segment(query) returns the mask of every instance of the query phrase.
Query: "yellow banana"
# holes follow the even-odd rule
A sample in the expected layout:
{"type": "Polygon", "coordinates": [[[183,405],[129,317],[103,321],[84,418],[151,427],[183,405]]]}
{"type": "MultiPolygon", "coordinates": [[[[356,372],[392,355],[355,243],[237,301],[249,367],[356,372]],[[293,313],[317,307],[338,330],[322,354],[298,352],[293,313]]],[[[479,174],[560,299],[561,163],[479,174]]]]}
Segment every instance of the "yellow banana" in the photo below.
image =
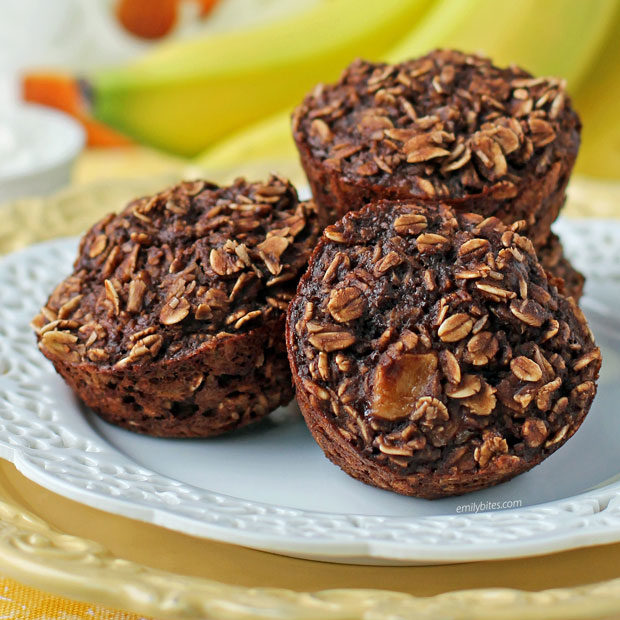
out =
{"type": "Polygon", "coordinates": [[[416,26],[409,35],[400,41],[387,55],[388,60],[394,62],[423,54],[436,47],[449,47],[469,52],[480,52],[489,56],[500,66],[515,63],[536,75],[552,75],[566,78],[570,90],[575,90],[609,33],[618,4],[616,0],[521,0],[510,2],[499,2],[495,0],[441,0],[416,26]]]}
{"type": "Polygon", "coordinates": [[[249,30],[210,36],[196,40],[165,44],[129,66],[100,72],[87,79],[94,117],[139,140],[185,155],[192,155],[234,130],[287,106],[293,106],[317,81],[335,79],[341,69],[357,56],[375,57],[382,54],[417,21],[431,0],[321,0],[307,10],[276,22],[249,30]]]}
{"type": "Polygon", "coordinates": [[[230,180],[241,173],[249,178],[256,179],[266,176],[269,172],[276,171],[290,179],[295,185],[307,183],[299,161],[291,132],[290,121],[290,109],[287,109],[241,130],[207,150],[194,161],[198,167],[205,170],[209,177],[221,182],[230,180]]]}
{"type": "Polygon", "coordinates": [[[607,178],[620,179],[620,123],[617,119],[620,96],[620,3],[618,3],[612,30],[609,34],[606,42],[574,98],[575,106],[583,119],[582,145],[576,167],[578,173],[607,178]]]}
{"type": "MultiPolygon", "coordinates": [[[[383,56],[387,61],[396,62],[423,54],[436,47],[452,47],[469,51],[480,51],[490,56],[499,66],[513,62],[539,75],[558,75],[568,79],[570,90],[574,92],[606,42],[612,36],[618,5],[617,0],[520,0],[516,2],[498,2],[494,0],[440,0],[412,27],[411,32],[383,56]]],[[[289,122],[290,111],[286,110],[234,136],[202,154],[198,159],[199,164],[210,169],[232,166],[236,160],[252,168],[271,165],[275,162],[296,161],[297,156],[290,133],[289,122]]],[[[584,118],[586,127],[584,137],[589,135],[588,125],[595,119],[584,118]]]]}

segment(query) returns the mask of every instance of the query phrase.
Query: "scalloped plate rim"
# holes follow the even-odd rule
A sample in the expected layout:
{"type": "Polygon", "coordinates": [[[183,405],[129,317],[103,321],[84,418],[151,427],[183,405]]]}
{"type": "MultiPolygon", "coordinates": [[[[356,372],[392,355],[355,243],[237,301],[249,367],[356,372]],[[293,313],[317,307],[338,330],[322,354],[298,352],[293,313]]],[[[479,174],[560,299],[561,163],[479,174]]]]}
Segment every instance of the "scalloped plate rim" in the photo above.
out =
{"type": "MultiPolygon", "coordinates": [[[[472,557],[472,544],[456,544],[440,549],[430,544],[417,543],[415,557],[406,557],[398,543],[382,540],[366,540],[338,543],[339,551],[335,552],[333,541],[317,537],[313,539],[288,537],[286,544],[282,544],[282,537],[271,537],[261,533],[245,537],[236,532],[236,537],[223,534],[227,529],[204,524],[204,531],[214,532],[209,534],[192,531],[188,533],[287,555],[332,561],[370,560],[374,563],[402,563],[457,562],[539,555],[555,551],[599,544],[620,540],[620,526],[616,530],[600,528],[597,533],[585,531],[556,533],[542,541],[536,538],[526,544],[522,542],[501,542],[501,549],[512,550],[510,554],[488,549],[482,554],[478,548],[477,557],[472,557]],[[561,539],[570,537],[570,545],[562,544],[561,539]],[[323,555],[319,559],[315,555],[319,549],[323,555]],[[301,543],[305,550],[296,548],[301,543]]],[[[100,493],[73,487],[65,481],[60,481],[48,472],[31,462],[21,448],[2,443],[1,452],[27,477],[51,490],[96,508],[174,529],[180,529],[163,522],[171,515],[185,526],[191,525],[192,518],[176,515],[166,508],[140,506],[139,511],[127,500],[108,497],[100,493]],[[110,509],[111,504],[117,505],[118,509],[110,509]]],[[[620,497],[620,482],[614,482],[609,485],[574,496],[528,507],[501,512],[517,514],[525,514],[535,509],[558,508],[576,504],[593,508],[588,514],[592,515],[600,512],[601,508],[599,498],[620,497]],[[594,509],[594,502],[598,505],[599,510],[594,509]]],[[[75,238],[63,238],[36,244],[3,258],[0,265],[12,257],[28,255],[49,247],[54,248],[70,242],[75,242],[75,238]]],[[[446,516],[442,518],[452,521],[464,519],[474,522],[484,522],[489,520],[489,515],[496,515],[501,513],[481,513],[464,515],[446,516]]],[[[292,508],[284,509],[303,515],[322,515],[357,519],[356,515],[337,515],[292,508]]],[[[618,220],[582,220],[587,225],[602,226],[607,223],[619,227],[618,220]]],[[[359,519],[385,518],[397,520],[409,521],[412,517],[370,517],[362,514],[359,519]]],[[[239,501],[265,507],[270,505],[239,498],[230,498],[239,501]]],[[[422,516],[413,518],[422,521],[440,518],[422,516]]],[[[224,494],[206,491],[220,497],[224,494]]],[[[181,482],[184,487],[192,486],[181,482]]]]}
{"type": "MultiPolygon", "coordinates": [[[[291,557],[325,562],[354,563],[362,565],[409,566],[459,563],[532,557],[597,545],[620,542],[620,528],[615,530],[603,529],[595,534],[591,530],[574,533],[563,532],[526,542],[506,542],[501,545],[477,550],[479,557],[472,555],[472,544],[453,544],[448,548],[435,547],[431,544],[417,543],[414,558],[410,553],[402,553],[403,547],[400,543],[388,541],[370,541],[340,542],[336,545],[328,540],[316,537],[312,540],[290,537],[283,543],[281,538],[267,536],[263,534],[245,537],[237,532],[233,535],[226,529],[212,528],[208,525],[195,529],[192,520],[161,508],[143,509],[137,510],[128,501],[104,498],[99,494],[81,490],[76,492],[72,487],[54,483],[47,484],[39,469],[29,466],[21,458],[6,458],[3,453],[0,457],[9,460],[27,478],[51,491],[94,508],[187,534],[291,557]],[[146,517],[147,513],[152,514],[152,518],[146,517]],[[567,546],[567,536],[571,541],[567,546]]],[[[604,491],[620,495],[620,482],[597,491],[590,491],[571,498],[535,505],[536,509],[557,508],[579,503],[585,507],[595,503],[600,507],[597,495],[604,491]]],[[[485,521],[486,512],[462,517],[474,521],[485,521]]],[[[515,513],[527,513],[530,508],[512,509],[515,513]]],[[[305,514],[327,515],[327,513],[304,511],[305,514]]],[[[420,516],[415,518],[420,520],[441,518],[420,516]]],[[[593,510],[585,516],[593,516],[602,510],[593,510]]],[[[407,520],[407,517],[389,517],[395,519],[407,520]]]]}

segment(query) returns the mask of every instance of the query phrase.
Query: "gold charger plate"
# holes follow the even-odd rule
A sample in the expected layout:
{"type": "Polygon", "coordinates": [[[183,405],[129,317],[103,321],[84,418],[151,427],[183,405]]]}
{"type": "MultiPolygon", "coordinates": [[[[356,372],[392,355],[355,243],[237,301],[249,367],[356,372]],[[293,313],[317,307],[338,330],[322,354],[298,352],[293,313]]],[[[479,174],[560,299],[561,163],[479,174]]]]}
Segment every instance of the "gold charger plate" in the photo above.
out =
{"type": "MultiPolygon", "coordinates": [[[[0,566],[3,573],[28,584],[57,594],[126,609],[159,618],[324,618],[328,619],[373,618],[616,618],[620,613],[620,544],[577,550],[543,557],[448,566],[404,567],[347,566],[294,559],[196,538],[96,510],[54,494],[23,477],[11,464],[0,460],[0,566]]],[[[159,188],[175,175],[153,179],[97,183],[68,190],[48,200],[24,200],[0,207],[0,252],[7,252],[42,239],[76,234],[106,212],[119,207],[127,198],[159,188]]],[[[589,181],[574,182],[567,214],[616,216],[620,186],[589,181]]]]}

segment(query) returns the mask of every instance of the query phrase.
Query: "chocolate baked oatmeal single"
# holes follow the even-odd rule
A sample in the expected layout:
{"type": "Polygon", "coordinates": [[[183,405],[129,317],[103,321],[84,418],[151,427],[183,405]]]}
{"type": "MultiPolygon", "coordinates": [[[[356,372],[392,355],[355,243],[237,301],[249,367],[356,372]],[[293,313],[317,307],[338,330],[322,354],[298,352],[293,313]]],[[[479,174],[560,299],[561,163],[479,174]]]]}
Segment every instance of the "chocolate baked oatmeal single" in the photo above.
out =
{"type": "Polygon", "coordinates": [[[357,60],[346,69],[337,83],[315,87],[293,114],[293,135],[316,202],[329,222],[376,199],[439,199],[462,209],[486,216],[494,215],[509,224],[522,219],[527,221],[526,233],[537,248],[544,245],[565,198],[565,190],[580,144],[580,122],[566,93],[563,79],[536,77],[517,67],[497,68],[488,58],[447,50],[436,50],[421,58],[394,65],[357,60]]]}
{"type": "Polygon", "coordinates": [[[559,238],[555,234],[551,233],[548,242],[542,247],[537,252],[539,260],[544,269],[548,271],[550,275],[555,278],[554,283],[563,295],[572,297],[578,303],[582,295],[585,282],[585,278],[582,273],[575,269],[569,260],[565,257],[563,247],[559,238]],[[557,280],[559,277],[561,281],[557,280]]]}
{"type": "Polygon", "coordinates": [[[578,430],[594,398],[601,357],[583,315],[572,299],[559,294],[538,261],[531,241],[495,218],[461,213],[444,204],[396,202],[375,204],[350,214],[325,230],[287,311],[287,346],[299,404],[313,436],[331,460],[358,480],[403,494],[429,498],[466,493],[505,481],[535,466],[565,443],[578,430]]]}
{"type": "Polygon", "coordinates": [[[185,182],[153,196],[134,201],[119,215],[112,214],[95,225],[82,239],[73,273],[58,286],[33,324],[37,327],[39,346],[78,396],[104,419],[137,432],[166,437],[203,437],[220,434],[257,420],[294,397],[284,341],[286,308],[320,232],[313,202],[300,203],[293,185],[275,176],[264,183],[250,183],[240,179],[226,188],[203,182],[185,182]]]}

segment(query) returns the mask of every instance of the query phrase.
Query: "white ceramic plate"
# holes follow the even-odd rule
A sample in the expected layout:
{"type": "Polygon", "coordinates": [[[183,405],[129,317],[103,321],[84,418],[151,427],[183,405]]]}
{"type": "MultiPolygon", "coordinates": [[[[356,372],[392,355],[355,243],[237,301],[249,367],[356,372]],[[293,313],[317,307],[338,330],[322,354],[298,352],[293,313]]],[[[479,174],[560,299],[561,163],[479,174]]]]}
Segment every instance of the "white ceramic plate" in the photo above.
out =
{"type": "Polygon", "coordinates": [[[583,304],[604,357],[599,391],[592,410],[576,436],[543,464],[505,484],[462,497],[431,501],[404,497],[356,482],[328,461],[312,439],[294,405],[279,410],[255,426],[224,437],[206,440],[164,440],[140,436],[107,424],[81,405],[37,349],[29,323],[56,283],[70,271],[77,240],[57,240],[30,247],[0,261],[0,456],[13,461],[23,474],[51,490],[94,507],[200,536],[293,556],[341,562],[395,564],[445,563],[525,556],[620,540],[620,414],[620,317],[620,222],[570,219],[557,225],[568,254],[589,277],[583,304]]]}

